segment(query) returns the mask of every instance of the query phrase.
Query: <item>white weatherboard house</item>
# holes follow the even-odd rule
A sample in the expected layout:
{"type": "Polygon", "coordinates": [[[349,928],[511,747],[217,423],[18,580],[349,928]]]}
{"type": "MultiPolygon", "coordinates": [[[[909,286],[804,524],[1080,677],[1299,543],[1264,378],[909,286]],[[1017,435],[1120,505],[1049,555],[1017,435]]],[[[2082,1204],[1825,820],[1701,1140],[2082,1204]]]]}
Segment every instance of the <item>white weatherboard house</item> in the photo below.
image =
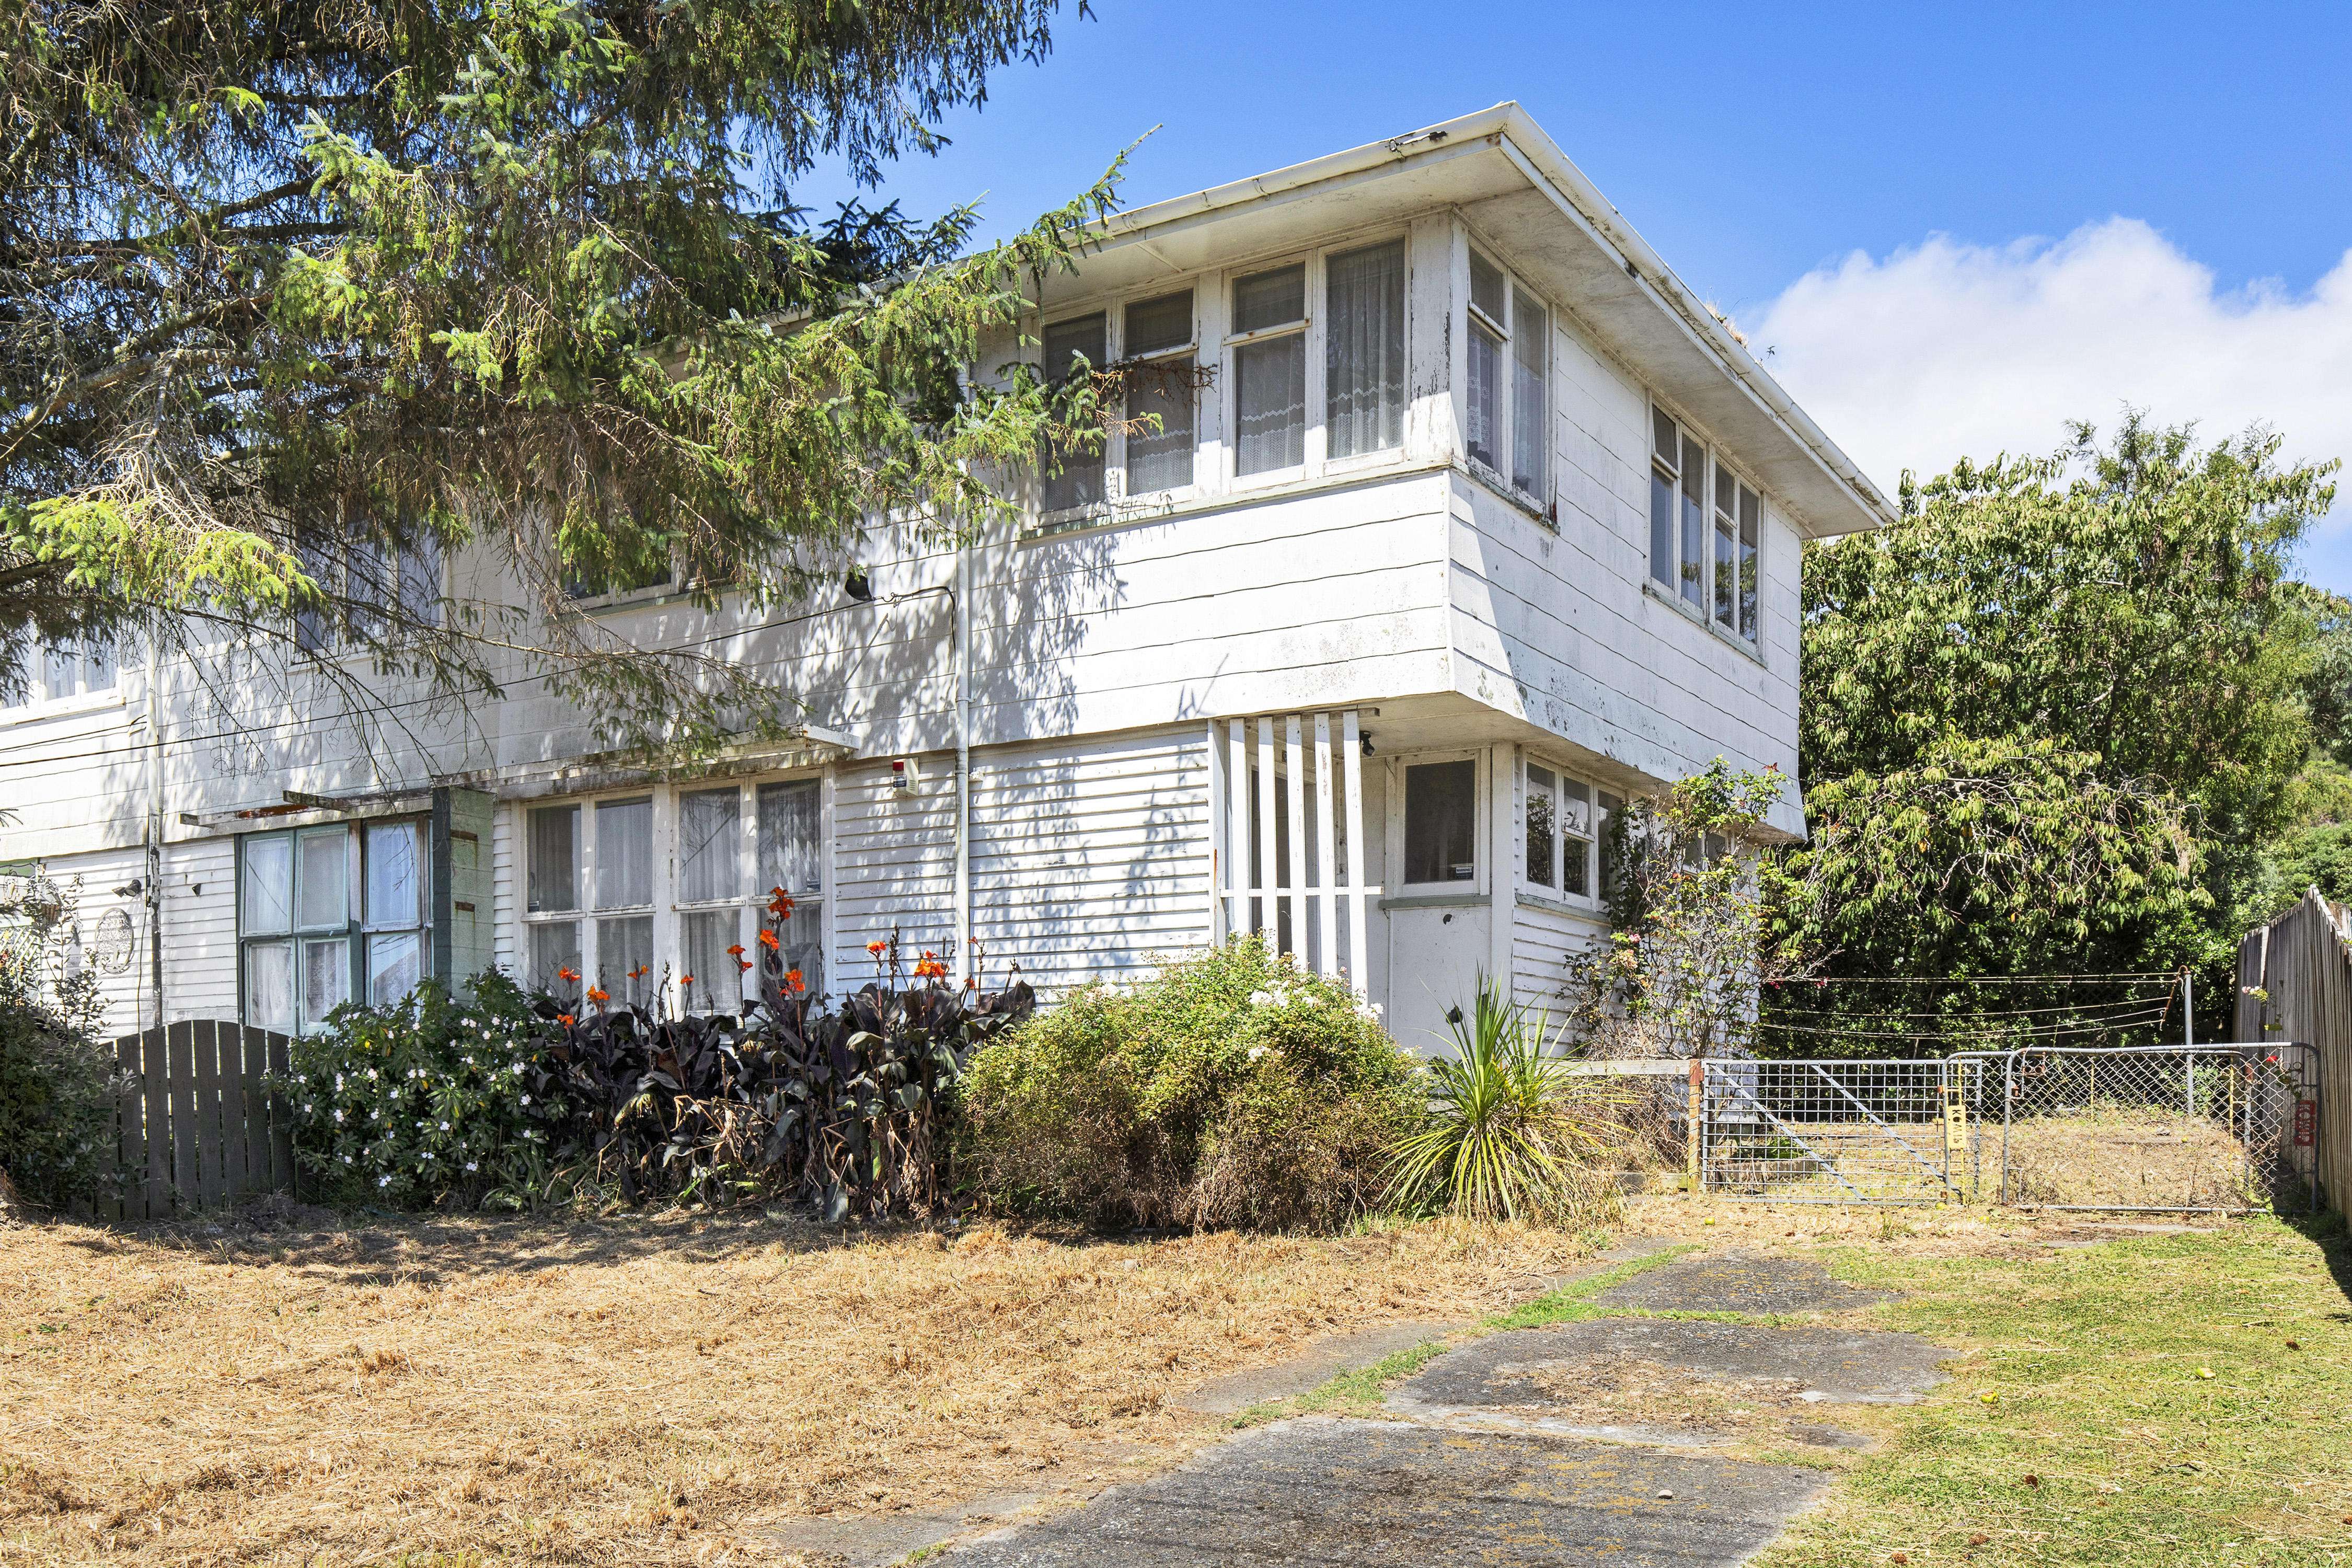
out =
{"type": "MultiPolygon", "coordinates": [[[[1601,929],[1595,837],[1608,810],[1717,758],[1796,773],[1800,543],[1884,521],[1885,500],[1522,111],[1509,105],[1116,217],[1077,276],[1054,279],[1027,332],[1054,362],[1164,361],[1139,395],[1161,425],[1037,485],[1025,522],[959,549],[924,549],[877,528],[860,552],[871,598],[830,594],[790,613],[700,609],[663,585],[583,599],[580,610],[633,638],[719,647],[810,701],[805,740],[674,769],[623,767],[602,756],[593,721],[522,679],[498,705],[409,711],[366,745],[341,707],[175,661],[124,668],[100,650],[55,649],[0,715],[0,861],[37,861],[81,888],[76,961],[101,970],[117,1026],[194,1016],[304,1029],[346,998],[397,996],[421,975],[579,968],[623,995],[631,969],[696,976],[674,1004],[714,1005],[772,885],[800,898],[787,945],[815,984],[849,990],[874,973],[865,944],[898,926],[912,950],[984,951],[991,977],[1014,960],[1048,997],[1089,977],[1133,978],[1163,956],[1264,925],[1315,968],[1346,973],[1420,1049],[1484,970],[1534,998],[1557,988],[1564,954],[1601,929]],[[267,709],[237,710],[242,689],[274,691],[267,709]]],[[[485,563],[403,562],[400,592],[509,594],[485,563]]],[[[1771,826],[1802,832],[1793,790],[1771,826]]]]}

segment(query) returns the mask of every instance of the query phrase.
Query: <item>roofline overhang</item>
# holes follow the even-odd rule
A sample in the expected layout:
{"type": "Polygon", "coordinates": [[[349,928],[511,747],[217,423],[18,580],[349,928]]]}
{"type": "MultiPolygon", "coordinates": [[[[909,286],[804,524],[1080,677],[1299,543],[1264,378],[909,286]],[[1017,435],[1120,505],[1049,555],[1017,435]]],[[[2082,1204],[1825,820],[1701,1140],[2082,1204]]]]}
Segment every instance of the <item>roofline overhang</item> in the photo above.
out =
{"type": "Polygon", "coordinates": [[[1786,392],[1516,101],[1507,101],[1465,116],[1271,172],[1114,214],[1095,225],[1097,248],[1150,247],[1154,237],[1237,214],[1249,206],[1306,199],[1400,171],[1496,148],[1591,243],[1621,266],[1656,310],[1807,458],[1845,508],[1846,516],[1822,516],[1812,508],[1796,515],[1807,537],[1828,537],[1892,523],[1897,515],[1882,492],[1786,392]]]}

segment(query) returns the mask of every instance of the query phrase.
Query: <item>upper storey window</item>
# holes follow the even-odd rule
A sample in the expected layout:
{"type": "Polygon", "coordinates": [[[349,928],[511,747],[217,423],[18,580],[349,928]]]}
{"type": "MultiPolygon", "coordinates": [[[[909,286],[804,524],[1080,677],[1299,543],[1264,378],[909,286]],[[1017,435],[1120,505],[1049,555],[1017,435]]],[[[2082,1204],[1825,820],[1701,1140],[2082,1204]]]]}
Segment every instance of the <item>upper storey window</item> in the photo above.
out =
{"type": "Polygon", "coordinates": [[[1695,613],[1753,645],[1759,640],[1758,590],[1762,504],[1759,493],[1735,474],[1692,430],[1654,405],[1650,521],[1651,576],[1695,613]]]}
{"type": "Polygon", "coordinates": [[[1045,323],[1042,334],[1044,370],[1049,380],[1116,367],[1124,400],[1101,437],[1046,452],[1040,510],[1048,514],[1083,511],[1122,498],[1167,497],[1237,479],[1256,484],[1306,477],[1328,463],[1375,458],[1403,447],[1407,400],[1407,247],[1399,238],[1340,247],[1235,270],[1176,289],[1162,288],[1045,323]]]}
{"type": "Polygon", "coordinates": [[[11,668],[0,669],[0,710],[37,710],[45,705],[67,702],[78,698],[95,698],[112,691],[117,688],[118,659],[112,641],[94,636],[80,636],[38,644],[28,638],[20,644],[11,668]]]}
{"type": "Polygon", "coordinates": [[[1474,249],[1470,254],[1466,449],[1472,460],[1507,479],[1513,489],[1546,501],[1549,476],[1549,311],[1546,306],[1496,265],[1474,249]]]}

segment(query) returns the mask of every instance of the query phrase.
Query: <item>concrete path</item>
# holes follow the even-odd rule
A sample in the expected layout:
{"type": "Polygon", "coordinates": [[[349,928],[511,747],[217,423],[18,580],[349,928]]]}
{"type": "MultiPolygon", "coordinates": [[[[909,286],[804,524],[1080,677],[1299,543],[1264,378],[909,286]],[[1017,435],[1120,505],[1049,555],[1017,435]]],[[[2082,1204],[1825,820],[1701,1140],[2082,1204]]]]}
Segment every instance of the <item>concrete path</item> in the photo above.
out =
{"type": "MultiPolygon", "coordinates": [[[[1915,1337],[1821,1325],[1785,1328],[1693,1318],[1612,1316],[1478,1337],[1433,1360],[1387,1399],[1390,1421],[1306,1415],[1255,1428],[1200,1452],[1181,1468],[1103,1490],[1087,1501],[971,1540],[972,1531],[1036,1504],[1077,1500],[1063,1489],[979,1500],[960,1509],[874,1520],[803,1521],[777,1534],[778,1544],[867,1568],[961,1536],[938,1561],[961,1568],[1432,1568],[1440,1564],[1616,1568],[1729,1568],[1750,1556],[1828,1484],[1821,1472],[1694,1451],[1763,1432],[1801,1444],[1855,1447],[1864,1440],[1809,1418],[1819,1405],[1908,1401],[1940,1380],[1941,1350],[1915,1337]]],[[[1838,1283],[1813,1263],[1733,1252],[1674,1259],[1601,1294],[1594,1305],[1631,1312],[1839,1312],[1885,1299],[1838,1283]]],[[[1224,1415],[1308,1392],[1339,1374],[1473,1326],[1412,1322],[1320,1341],[1289,1362],[1213,1382],[1182,1402],[1193,1410],[1224,1415]]],[[[1671,1243],[1644,1237],[1621,1244],[1582,1274],[1655,1253],[1671,1243]]],[[[1579,1276],[1528,1282],[1541,1295],[1579,1276]]]]}
{"type": "Polygon", "coordinates": [[[1762,1546],[1827,1484],[1821,1473],[1796,1468],[1738,1463],[1522,1434],[1460,1433],[1401,1423],[1306,1417],[1254,1429],[1200,1455],[1189,1465],[1134,1486],[1112,1489],[1077,1512],[979,1542],[947,1555],[955,1568],[1269,1568],[1276,1563],[1401,1568],[1475,1563],[1498,1568],[1712,1568],[1738,1563],[1762,1546]]]}

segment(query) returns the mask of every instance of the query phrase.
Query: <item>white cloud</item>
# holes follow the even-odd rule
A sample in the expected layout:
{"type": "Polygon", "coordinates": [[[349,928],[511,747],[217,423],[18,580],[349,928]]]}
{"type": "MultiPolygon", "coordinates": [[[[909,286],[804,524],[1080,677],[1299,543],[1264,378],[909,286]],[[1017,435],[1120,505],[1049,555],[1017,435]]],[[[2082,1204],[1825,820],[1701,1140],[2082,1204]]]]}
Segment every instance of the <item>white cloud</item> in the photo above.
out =
{"type": "MultiPolygon", "coordinates": [[[[1747,331],[1752,347],[1806,409],[1890,493],[1902,469],[1938,473],[1957,457],[2047,452],[2061,445],[2070,417],[2111,427],[2126,402],[2165,423],[2195,419],[2211,438],[2262,422],[2284,435],[2290,458],[2352,458],[2352,251],[2306,295],[2265,281],[2231,291],[2145,222],[2119,217],[2086,226],[2055,244],[2040,238],[1986,247],[1938,237],[1879,260],[1860,252],[1795,281],[1747,331]]],[[[2339,503],[2305,552],[2308,574],[2340,590],[2352,588],[2352,504],[2339,503]]]]}

